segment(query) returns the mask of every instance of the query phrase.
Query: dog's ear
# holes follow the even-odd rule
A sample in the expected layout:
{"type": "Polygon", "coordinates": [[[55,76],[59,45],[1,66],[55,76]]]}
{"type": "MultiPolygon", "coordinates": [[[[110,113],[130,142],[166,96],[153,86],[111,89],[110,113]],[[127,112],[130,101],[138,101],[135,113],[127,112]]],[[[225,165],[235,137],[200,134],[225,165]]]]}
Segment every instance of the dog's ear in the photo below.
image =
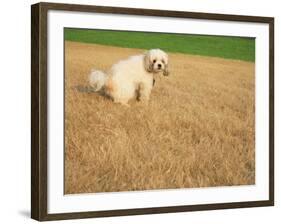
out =
{"type": "Polygon", "coordinates": [[[170,73],[168,67],[168,65],[165,65],[165,70],[164,68],[163,74],[164,76],[168,76],[170,73]]]}
{"type": "Polygon", "coordinates": [[[163,71],[163,75],[166,76],[168,76],[170,73],[168,66],[168,57],[166,54],[165,63],[165,67],[163,71]]]}
{"type": "Polygon", "coordinates": [[[144,66],[147,72],[153,72],[153,65],[151,61],[150,52],[148,51],[147,50],[144,54],[144,66]]]}

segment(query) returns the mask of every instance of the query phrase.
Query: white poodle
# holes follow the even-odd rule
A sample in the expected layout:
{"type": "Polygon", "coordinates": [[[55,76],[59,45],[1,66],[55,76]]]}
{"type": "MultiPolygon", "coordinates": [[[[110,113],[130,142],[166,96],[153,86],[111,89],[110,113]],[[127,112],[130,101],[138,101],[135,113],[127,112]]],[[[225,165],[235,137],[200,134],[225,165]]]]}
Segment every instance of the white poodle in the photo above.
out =
{"type": "Polygon", "coordinates": [[[89,77],[90,84],[94,91],[104,91],[105,94],[112,98],[114,102],[123,104],[128,106],[128,101],[133,98],[137,97],[141,101],[148,102],[150,95],[154,82],[154,74],[161,72],[166,76],[169,74],[168,69],[168,55],[163,51],[159,49],[152,49],[141,55],[132,56],[124,60],[122,60],[113,65],[107,74],[103,73],[102,71],[98,71],[92,70],[89,77]]]}

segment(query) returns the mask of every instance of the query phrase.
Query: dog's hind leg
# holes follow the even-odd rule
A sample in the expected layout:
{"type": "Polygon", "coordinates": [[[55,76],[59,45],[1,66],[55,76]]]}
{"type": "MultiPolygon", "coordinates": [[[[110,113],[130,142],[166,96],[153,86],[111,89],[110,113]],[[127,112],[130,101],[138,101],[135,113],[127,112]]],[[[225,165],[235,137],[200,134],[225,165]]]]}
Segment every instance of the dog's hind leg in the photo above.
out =
{"type": "Polygon", "coordinates": [[[151,91],[151,88],[147,87],[149,86],[144,84],[145,83],[140,83],[139,86],[139,95],[138,99],[143,102],[146,103],[148,103],[151,91]]]}

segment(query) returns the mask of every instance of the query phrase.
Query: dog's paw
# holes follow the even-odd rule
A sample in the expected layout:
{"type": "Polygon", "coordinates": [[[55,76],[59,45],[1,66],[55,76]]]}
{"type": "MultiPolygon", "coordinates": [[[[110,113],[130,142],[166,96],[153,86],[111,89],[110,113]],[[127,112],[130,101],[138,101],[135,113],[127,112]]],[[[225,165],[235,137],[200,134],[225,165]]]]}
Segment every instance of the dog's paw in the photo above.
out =
{"type": "Polygon", "coordinates": [[[149,98],[145,97],[140,97],[139,100],[140,103],[146,106],[149,104],[149,98]]]}
{"type": "Polygon", "coordinates": [[[122,103],[120,104],[126,107],[130,108],[130,105],[127,103],[122,103]]]}
{"type": "Polygon", "coordinates": [[[118,100],[114,99],[113,102],[116,103],[120,104],[127,107],[131,107],[130,106],[127,101],[118,100]]]}

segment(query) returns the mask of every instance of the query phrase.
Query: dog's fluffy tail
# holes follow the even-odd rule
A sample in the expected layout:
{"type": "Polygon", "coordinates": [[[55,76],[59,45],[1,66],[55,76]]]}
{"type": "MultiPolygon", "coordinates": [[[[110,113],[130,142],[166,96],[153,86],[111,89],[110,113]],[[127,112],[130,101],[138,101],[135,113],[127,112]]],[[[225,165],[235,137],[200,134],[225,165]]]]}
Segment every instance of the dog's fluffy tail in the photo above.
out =
{"type": "Polygon", "coordinates": [[[89,76],[89,81],[90,85],[93,89],[96,92],[102,90],[102,89],[105,85],[107,80],[107,76],[104,72],[97,70],[92,70],[89,76]]]}

